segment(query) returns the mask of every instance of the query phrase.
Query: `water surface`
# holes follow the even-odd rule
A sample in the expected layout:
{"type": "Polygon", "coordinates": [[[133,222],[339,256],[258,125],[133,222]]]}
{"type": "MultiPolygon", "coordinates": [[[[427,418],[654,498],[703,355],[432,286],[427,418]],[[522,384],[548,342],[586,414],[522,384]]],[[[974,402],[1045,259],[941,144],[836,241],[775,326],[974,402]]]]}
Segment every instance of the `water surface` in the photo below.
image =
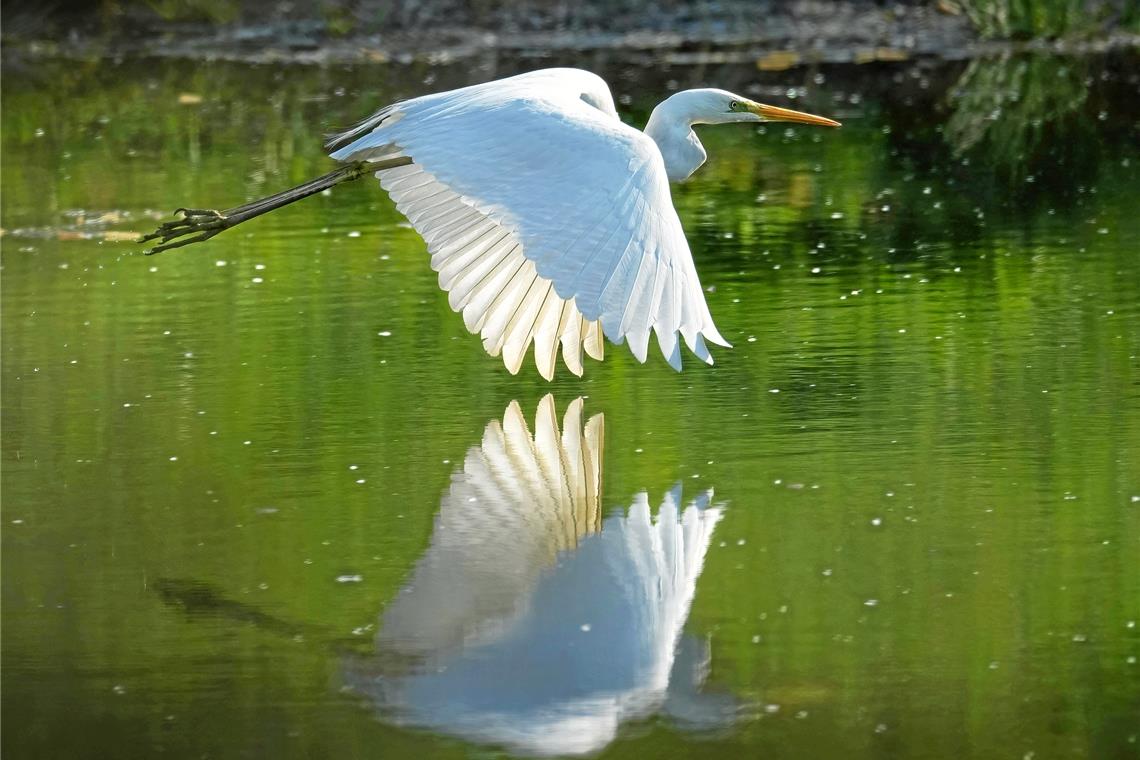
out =
{"type": "Polygon", "coordinates": [[[765,73],[743,66],[649,69],[592,59],[635,124],[670,86],[712,84],[844,120],[842,131],[726,126],[702,131],[711,162],[674,194],[718,328],[736,346],[677,375],[657,356],[643,366],[616,346],[579,381],[564,370],[548,385],[528,363],[516,378],[485,354],[437,289],[422,243],[372,182],[341,187],[186,250],[145,258],[128,239],[180,204],[229,206],[327,171],[320,138],[394,98],[511,73],[534,63],[491,60],[474,66],[317,68],[159,62],[6,62],[3,98],[3,743],[5,756],[325,757],[455,756],[593,751],[605,756],[1128,757],[1140,753],[1140,238],[1135,55],[1102,59],[1021,58],[948,66],[906,63],[765,73]]]}

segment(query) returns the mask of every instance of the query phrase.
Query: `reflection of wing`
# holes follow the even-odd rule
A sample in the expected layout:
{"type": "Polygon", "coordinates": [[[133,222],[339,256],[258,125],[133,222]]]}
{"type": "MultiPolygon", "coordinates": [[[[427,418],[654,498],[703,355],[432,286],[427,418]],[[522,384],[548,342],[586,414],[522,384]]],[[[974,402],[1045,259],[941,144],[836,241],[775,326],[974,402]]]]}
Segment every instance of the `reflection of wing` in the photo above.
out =
{"type": "MultiPolygon", "coordinates": [[[[541,401],[532,440],[515,403],[507,411],[502,426],[492,421],[479,448],[471,450],[443,500],[432,543],[399,596],[385,610],[377,640],[379,663],[391,652],[416,655],[424,666],[413,672],[393,672],[360,663],[348,674],[353,686],[373,699],[389,719],[537,754],[594,752],[613,740],[622,722],[661,710],[675,689],[670,679],[700,681],[674,669],[677,648],[721,507],[710,505],[707,491],[682,510],[680,486],[667,494],[654,519],[645,493],[638,494],[628,511],[619,511],[598,524],[601,438],[601,416],[593,418],[579,436],[580,400],[571,404],[559,436],[551,398],[541,401]]],[[[676,714],[713,717],[685,722],[710,728],[724,703],[701,707],[696,683],[678,684],[684,700],[676,714]]]]}
{"type": "Polygon", "coordinates": [[[487,425],[481,445],[471,449],[443,498],[430,549],[420,560],[406,589],[387,608],[377,644],[405,654],[436,655],[444,648],[490,636],[526,605],[536,576],[554,562],[559,552],[576,546],[581,537],[600,528],[599,502],[604,421],[599,413],[582,426],[582,399],[568,405],[560,434],[552,395],[547,395],[539,404],[532,438],[517,402],[510,403],[501,425],[496,419],[487,425]]]}

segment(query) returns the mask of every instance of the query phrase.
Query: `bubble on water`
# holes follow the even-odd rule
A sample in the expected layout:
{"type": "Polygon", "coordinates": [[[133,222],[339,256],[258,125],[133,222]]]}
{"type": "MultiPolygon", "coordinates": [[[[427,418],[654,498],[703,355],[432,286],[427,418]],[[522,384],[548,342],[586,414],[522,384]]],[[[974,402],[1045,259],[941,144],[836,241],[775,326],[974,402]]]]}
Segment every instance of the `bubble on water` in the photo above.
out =
{"type": "Polygon", "coordinates": [[[386,331],[380,331],[376,334],[381,337],[389,337],[393,334],[389,331],[385,330],[386,331]]]}
{"type": "Polygon", "coordinates": [[[876,527],[881,526],[882,522],[882,518],[876,517],[870,520],[871,525],[876,527]]]}
{"type": "Polygon", "coordinates": [[[253,277],[251,281],[256,284],[259,284],[264,282],[263,278],[259,277],[253,277]]]}
{"type": "Polygon", "coordinates": [[[886,732],[888,728],[886,724],[881,723],[877,724],[874,730],[876,734],[880,734],[886,732]]]}
{"type": "Polygon", "coordinates": [[[228,262],[224,260],[216,260],[215,262],[215,266],[218,267],[223,267],[227,266],[228,262]]]}
{"type": "Polygon", "coordinates": [[[876,607],[879,603],[879,599],[868,599],[863,602],[864,606],[871,607],[876,607]]]}
{"type": "Polygon", "coordinates": [[[126,688],[121,685],[116,685],[112,687],[113,694],[114,693],[117,695],[122,695],[126,693],[126,688]]]}
{"type": "Polygon", "coordinates": [[[761,636],[757,634],[758,635],[753,635],[751,638],[751,643],[755,644],[759,644],[761,642],[762,638],[761,636]]]}
{"type": "Polygon", "coordinates": [[[764,709],[767,714],[776,714],[780,711],[781,707],[778,703],[772,703],[765,705],[764,709]]]}
{"type": "Polygon", "coordinates": [[[354,465],[349,465],[348,469],[354,471],[358,469],[358,465],[352,464],[354,465]]]}
{"type": "Polygon", "coordinates": [[[343,574],[336,577],[335,581],[338,583],[359,583],[363,581],[363,576],[358,574],[343,574]]]}
{"type": "Polygon", "coordinates": [[[169,459],[169,461],[173,462],[178,460],[178,457],[176,456],[170,456],[169,459]]]}
{"type": "Polygon", "coordinates": [[[580,630],[587,633],[590,632],[592,627],[589,623],[585,623],[581,625],[580,626],[580,630]]]}
{"type": "Polygon", "coordinates": [[[352,238],[357,238],[361,237],[361,232],[359,231],[355,231],[355,230],[348,233],[347,232],[347,237],[352,238]]]}
{"type": "Polygon", "coordinates": [[[354,482],[357,484],[364,484],[366,481],[366,479],[360,478],[362,479],[358,479],[354,482]]]}
{"type": "Polygon", "coordinates": [[[1087,636],[1082,633],[1077,633],[1072,636],[1071,640],[1075,643],[1083,643],[1087,642],[1087,636]]]}

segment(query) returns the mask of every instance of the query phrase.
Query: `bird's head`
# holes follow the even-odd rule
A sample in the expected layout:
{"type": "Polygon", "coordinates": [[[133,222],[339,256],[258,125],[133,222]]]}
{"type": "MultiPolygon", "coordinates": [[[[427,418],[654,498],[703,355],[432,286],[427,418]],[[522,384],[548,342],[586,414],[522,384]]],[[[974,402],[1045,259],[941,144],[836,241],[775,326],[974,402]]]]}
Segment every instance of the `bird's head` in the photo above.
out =
{"type": "Polygon", "coordinates": [[[711,88],[684,91],[677,96],[684,96],[685,104],[692,124],[716,124],[740,122],[791,122],[833,127],[840,127],[840,123],[829,118],[756,102],[742,96],[723,90],[711,88]]]}

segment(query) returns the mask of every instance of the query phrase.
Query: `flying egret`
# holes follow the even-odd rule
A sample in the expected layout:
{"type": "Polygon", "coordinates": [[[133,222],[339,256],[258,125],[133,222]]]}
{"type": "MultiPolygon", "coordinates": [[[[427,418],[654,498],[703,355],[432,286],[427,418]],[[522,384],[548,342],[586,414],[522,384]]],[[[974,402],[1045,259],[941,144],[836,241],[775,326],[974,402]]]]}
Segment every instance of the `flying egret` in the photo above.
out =
{"type": "Polygon", "coordinates": [[[206,240],[232,226],[333,186],[372,172],[427,244],[440,285],[470,332],[479,334],[489,355],[501,356],[510,373],[517,373],[532,342],[539,374],[552,380],[559,345],[565,365],[577,376],[583,373],[582,352],[603,359],[603,336],[618,346],[627,340],[634,357],[645,362],[651,331],[670,366],[681,370],[680,336],[698,359],[713,363],[706,343],[730,346],[714,326],[670,192],[669,182],[685,179],[704,163],[706,154],[693,125],[771,121],[840,126],[831,119],[759,103],[724,90],[705,88],[677,92],[655,107],[643,133],[621,122],[605,80],[584,70],[558,67],[394,103],[329,141],[330,156],[343,165],[327,175],[286,191],[229,210],[179,209],[181,216],[142,239],[160,241],[151,253],[206,240]]]}

